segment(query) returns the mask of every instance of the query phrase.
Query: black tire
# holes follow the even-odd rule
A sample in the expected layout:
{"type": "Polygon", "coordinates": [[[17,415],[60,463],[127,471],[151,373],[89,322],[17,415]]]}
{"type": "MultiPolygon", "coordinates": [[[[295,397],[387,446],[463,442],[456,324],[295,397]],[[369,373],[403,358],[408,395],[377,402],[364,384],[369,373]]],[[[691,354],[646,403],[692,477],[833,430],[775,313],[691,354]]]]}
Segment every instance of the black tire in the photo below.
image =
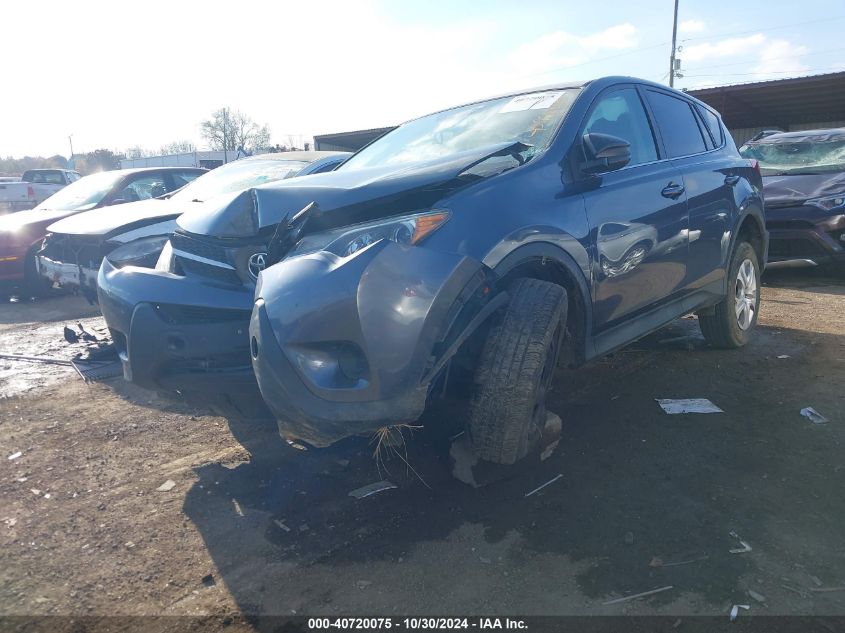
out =
{"type": "Polygon", "coordinates": [[[736,245],[733,253],[728,273],[728,292],[725,298],[710,311],[698,317],[700,328],[705,339],[711,346],[726,349],[733,349],[741,347],[748,343],[757,321],[760,303],[760,270],[757,255],[752,246],[746,242],[741,242],[736,245]],[[747,328],[741,327],[736,311],[738,285],[742,284],[739,278],[740,268],[746,261],[750,262],[754,272],[754,278],[756,282],[755,295],[753,302],[753,315],[747,328]]]}
{"type": "Polygon", "coordinates": [[[475,455],[484,460],[500,464],[513,464],[539,448],[546,417],[545,398],[554,374],[564,337],[567,314],[567,291],[554,283],[531,279],[518,279],[510,289],[510,302],[497,322],[493,325],[481,351],[475,377],[475,388],[469,411],[468,433],[475,455]]]}
{"type": "Polygon", "coordinates": [[[36,261],[37,253],[40,248],[40,243],[27,251],[26,258],[24,264],[24,282],[22,290],[26,296],[40,298],[49,294],[53,286],[52,282],[41,276],[38,272],[36,261]]]}

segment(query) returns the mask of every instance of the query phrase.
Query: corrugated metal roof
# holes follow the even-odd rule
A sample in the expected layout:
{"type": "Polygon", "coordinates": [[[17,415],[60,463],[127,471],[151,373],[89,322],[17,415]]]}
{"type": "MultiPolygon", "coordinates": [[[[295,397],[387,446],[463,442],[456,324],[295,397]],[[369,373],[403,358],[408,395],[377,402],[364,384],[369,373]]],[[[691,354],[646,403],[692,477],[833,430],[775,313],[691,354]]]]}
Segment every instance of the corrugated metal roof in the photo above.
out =
{"type": "Polygon", "coordinates": [[[840,120],[845,116],[845,71],[785,79],[761,81],[689,90],[688,93],[718,110],[729,128],[761,127],[766,126],[788,128],[791,124],[820,122],[840,120]]]}

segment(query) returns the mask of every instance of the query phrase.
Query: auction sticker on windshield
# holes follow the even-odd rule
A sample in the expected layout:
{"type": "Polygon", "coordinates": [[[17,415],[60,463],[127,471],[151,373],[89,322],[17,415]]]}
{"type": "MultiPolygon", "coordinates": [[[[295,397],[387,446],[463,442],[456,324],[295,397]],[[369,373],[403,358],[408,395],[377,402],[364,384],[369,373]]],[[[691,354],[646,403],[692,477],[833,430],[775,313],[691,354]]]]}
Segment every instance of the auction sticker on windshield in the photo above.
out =
{"type": "Polygon", "coordinates": [[[552,91],[528,94],[515,97],[508,102],[500,109],[499,113],[515,112],[529,110],[534,110],[547,109],[563,94],[563,90],[552,91]]]}

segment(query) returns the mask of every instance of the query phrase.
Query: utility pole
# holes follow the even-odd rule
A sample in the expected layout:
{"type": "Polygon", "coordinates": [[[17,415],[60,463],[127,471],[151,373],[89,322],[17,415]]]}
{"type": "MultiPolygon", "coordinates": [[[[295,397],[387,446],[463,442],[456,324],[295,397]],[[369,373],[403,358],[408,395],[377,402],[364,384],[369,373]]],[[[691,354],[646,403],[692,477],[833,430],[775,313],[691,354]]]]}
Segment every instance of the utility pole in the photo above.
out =
{"type": "Polygon", "coordinates": [[[674,87],[674,80],[676,69],[675,70],[676,48],[676,41],[678,18],[678,10],[679,0],[674,0],[674,14],[672,38],[672,44],[670,60],[669,81],[669,86],[674,87]]]}
{"type": "Polygon", "coordinates": [[[68,136],[70,147],[70,159],[72,159],[74,154],[72,142],[72,138],[73,134],[71,134],[68,136]]]}

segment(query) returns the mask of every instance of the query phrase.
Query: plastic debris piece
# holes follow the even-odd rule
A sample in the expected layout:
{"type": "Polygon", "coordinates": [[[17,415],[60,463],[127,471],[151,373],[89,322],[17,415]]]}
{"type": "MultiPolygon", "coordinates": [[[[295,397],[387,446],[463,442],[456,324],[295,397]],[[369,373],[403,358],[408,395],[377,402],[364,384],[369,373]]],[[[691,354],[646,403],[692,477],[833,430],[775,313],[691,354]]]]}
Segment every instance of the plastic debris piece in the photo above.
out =
{"type": "Polygon", "coordinates": [[[702,398],[696,398],[692,399],[655,399],[666,414],[702,413],[721,413],[724,411],[708,399],[702,398]]]}
{"type": "Polygon", "coordinates": [[[384,480],[383,481],[375,482],[354,490],[348,493],[349,495],[358,499],[361,499],[386,490],[398,488],[397,486],[391,482],[384,480]]]}
{"type": "Polygon", "coordinates": [[[749,596],[756,601],[762,603],[764,603],[766,600],[765,596],[753,590],[748,589],[748,592],[749,596]]]}
{"type": "Polygon", "coordinates": [[[737,539],[742,547],[729,549],[729,553],[734,554],[740,554],[750,552],[752,551],[752,547],[746,542],[742,540],[736,532],[732,531],[731,530],[730,534],[733,538],[737,539]]]}
{"type": "Polygon", "coordinates": [[[240,505],[236,499],[232,498],[232,501],[235,511],[238,515],[239,516],[243,517],[245,515],[244,514],[240,505]]]}
{"type": "Polygon", "coordinates": [[[291,530],[282,520],[276,519],[275,518],[274,522],[278,527],[286,532],[290,532],[291,530]]]}
{"type": "Polygon", "coordinates": [[[552,479],[524,495],[526,498],[535,494],[563,477],[563,474],[559,474],[552,479]]]}
{"type": "Polygon", "coordinates": [[[549,412],[548,411],[543,431],[541,444],[543,447],[539,460],[544,461],[554,453],[559,444],[562,432],[562,419],[556,414],[549,412]]]}
{"type": "Polygon", "coordinates": [[[834,592],[845,591],[845,586],[835,586],[833,587],[818,587],[810,588],[810,591],[818,593],[823,593],[834,592]]]}
{"type": "Polygon", "coordinates": [[[15,460],[22,456],[22,451],[18,451],[8,456],[8,460],[15,460]]]}
{"type": "Polygon", "coordinates": [[[733,622],[737,619],[738,615],[740,609],[750,610],[750,605],[733,605],[731,609],[730,616],[730,621],[733,622]]]}
{"type": "Polygon", "coordinates": [[[800,410],[801,415],[805,417],[815,424],[824,424],[830,421],[818,412],[812,407],[806,407],[800,410]]]}
{"type": "Polygon", "coordinates": [[[608,605],[625,602],[636,599],[648,596],[667,591],[673,589],[673,586],[666,586],[660,588],[620,598],[619,598],[604,602],[603,605],[608,605]]]}
{"type": "Polygon", "coordinates": [[[777,359],[786,359],[790,358],[790,356],[785,354],[781,355],[779,355],[778,354],[777,359]]]}
{"type": "Polygon", "coordinates": [[[167,480],[156,489],[158,491],[164,492],[172,490],[176,485],[175,481],[171,480],[167,480]]]}

